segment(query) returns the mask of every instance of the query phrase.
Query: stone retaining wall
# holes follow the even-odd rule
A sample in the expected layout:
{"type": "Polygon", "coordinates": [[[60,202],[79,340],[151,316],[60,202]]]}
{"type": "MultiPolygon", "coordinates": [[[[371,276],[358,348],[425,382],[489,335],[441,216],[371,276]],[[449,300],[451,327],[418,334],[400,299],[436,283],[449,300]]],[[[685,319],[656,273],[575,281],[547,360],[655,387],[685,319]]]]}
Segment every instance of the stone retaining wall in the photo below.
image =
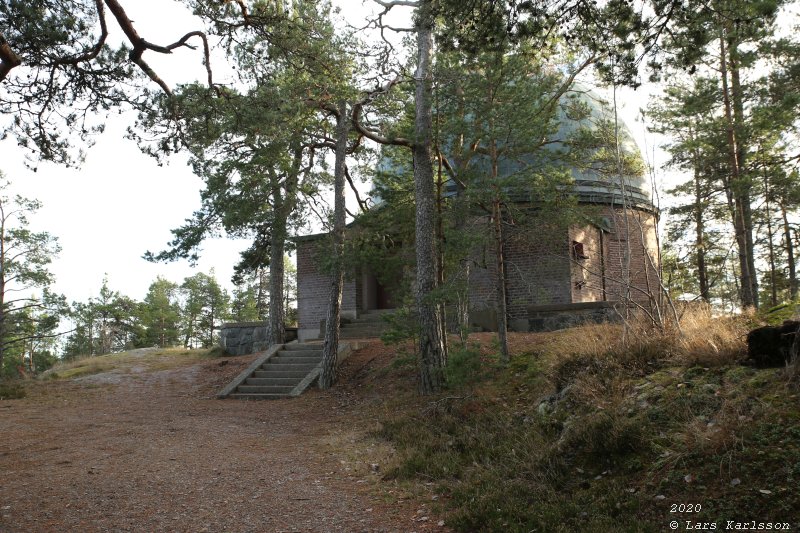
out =
{"type": "Polygon", "coordinates": [[[529,332],[552,331],[592,323],[614,322],[620,320],[620,316],[615,309],[615,305],[623,305],[618,302],[604,302],[589,302],[566,304],[531,306],[527,307],[529,332]]]}
{"type": "MultiPolygon", "coordinates": [[[[220,344],[227,354],[236,356],[249,354],[267,350],[269,346],[266,340],[268,326],[266,322],[240,322],[236,323],[224,323],[220,329],[220,344]]],[[[297,328],[286,328],[286,342],[297,339],[297,328]]]]}

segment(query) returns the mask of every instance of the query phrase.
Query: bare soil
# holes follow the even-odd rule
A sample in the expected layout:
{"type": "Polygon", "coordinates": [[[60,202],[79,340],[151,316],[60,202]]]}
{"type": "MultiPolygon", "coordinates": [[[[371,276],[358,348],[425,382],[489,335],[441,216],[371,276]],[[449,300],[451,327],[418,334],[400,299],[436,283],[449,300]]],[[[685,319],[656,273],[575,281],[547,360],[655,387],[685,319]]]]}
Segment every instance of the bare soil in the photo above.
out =
{"type": "Polygon", "coordinates": [[[245,532],[316,531],[377,532],[446,531],[431,511],[436,495],[381,479],[382,463],[393,452],[367,436],[370,422],[361,408],[375,403],[375,397],[368,398],[359,380],[367,367],[388,363],[388,351],[379,343],[357,352],[345,363],[340,386],[328,392],[313,390],[296,399],[272,401],[216,400],[213,395],[252,361],[253,356],[192,361],[178,368],[161,369],[151,355],[145,363],[70,380],[29,383],[25,399],[0,401],[0,532],[132,531],[245,532]]]}

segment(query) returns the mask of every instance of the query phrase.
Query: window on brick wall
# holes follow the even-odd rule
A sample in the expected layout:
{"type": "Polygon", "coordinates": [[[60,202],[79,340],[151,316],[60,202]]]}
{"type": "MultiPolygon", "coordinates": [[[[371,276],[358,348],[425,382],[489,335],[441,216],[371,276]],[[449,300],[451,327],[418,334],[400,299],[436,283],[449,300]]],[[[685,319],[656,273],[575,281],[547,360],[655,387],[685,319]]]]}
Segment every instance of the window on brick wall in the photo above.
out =
{"type": "Polygon", "coordinates": [[[585,255],[584,248],[584,244],[580,242],[576,241],[572,241],[571,250],[573,260],[583,260],[588,259],[588,255],[585,255]]]}

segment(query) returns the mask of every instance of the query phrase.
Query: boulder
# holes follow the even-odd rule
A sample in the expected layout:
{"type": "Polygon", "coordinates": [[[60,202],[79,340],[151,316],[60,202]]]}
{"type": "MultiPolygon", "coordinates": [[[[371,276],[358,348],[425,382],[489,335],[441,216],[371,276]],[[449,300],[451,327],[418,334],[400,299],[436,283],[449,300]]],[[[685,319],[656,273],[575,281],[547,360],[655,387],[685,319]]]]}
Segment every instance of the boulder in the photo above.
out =
{"type": "Polygon", "coordinates": [[[791,356],[791,349],[796,333],[800,327],[800,321],[786,320],[781,326],[764,326],[750,331],[747,336],[748,354],[749,358],[757,367],[777,367],[784,366],[790,362],[791,356]]]}

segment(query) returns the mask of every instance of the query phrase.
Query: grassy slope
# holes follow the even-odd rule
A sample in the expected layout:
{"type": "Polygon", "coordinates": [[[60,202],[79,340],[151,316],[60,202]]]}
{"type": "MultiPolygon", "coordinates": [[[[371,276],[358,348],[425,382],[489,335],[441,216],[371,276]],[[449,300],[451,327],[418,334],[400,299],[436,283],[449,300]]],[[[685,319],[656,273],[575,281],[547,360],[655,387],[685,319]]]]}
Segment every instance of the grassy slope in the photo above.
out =
{"type": "MultiPolygon", "coordinates": [[[[460,531],[668,531],[670,521],[678,519],[680,530],[687,529],[686,521],[715,523],[723,531],[727,520],[790,522],[793,530],[800,527],[800,407],[798,381],[782,369],[753,369],[736,363],[743,353],[744,323],[705,317],[686,324],[682,335],[632,331],[624,343],[619,327],[591,326],[549,335],[516,335],[512,364],[504,369],[498,366],[489,342],[454,351],[451,360],[451,389],[434,399],[414,400],[408,392],[379,407],[383,423],[375,435],[390,442],[398,452],[388,478],[436,483],[442,493],[448,524],[460,531]],[[699,504],[700,512],[670,513],[672,504],[699,504]]],[[[373,381],[375,387],[389,388],[382,382],[403,371],[408,358],[400,358],[393,371],[373,381]]]]}
{"type": "Polygon", "coordinates": [[[71,379],[84,376],[108,372],[129,372],[136,367],[149,371],[165,370],[187,365],[218,354],[210,349],[189,350],[182,348],[148,348],[106,355],[81,358],[71,361],[58,364],[41,375],[45,379],[71,379]]]}

